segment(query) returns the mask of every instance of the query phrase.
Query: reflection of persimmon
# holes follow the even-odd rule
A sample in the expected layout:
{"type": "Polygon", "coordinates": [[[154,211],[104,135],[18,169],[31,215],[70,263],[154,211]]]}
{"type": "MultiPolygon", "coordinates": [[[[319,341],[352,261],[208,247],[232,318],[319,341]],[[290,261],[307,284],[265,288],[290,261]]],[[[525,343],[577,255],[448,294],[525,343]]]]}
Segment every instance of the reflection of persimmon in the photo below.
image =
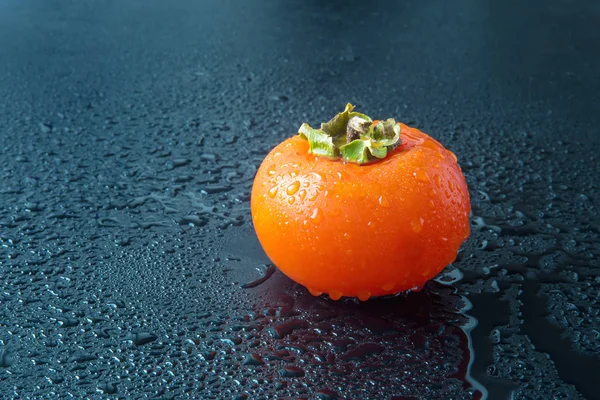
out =
{"type": "Polygon", "coordinates": [[[327,293],[333,300],[347,295],[365,300],[372,296],[391,294],[419,287],[437,274],[455,258],[460,245],[469,235],[470,200],[466,182],[454,154],[426,134],[393,120],[374,122],[362,114],[354,113],[349,104],[345,111],[316,131],[304,123],[298,135],[283,141],[269,153],[257,172],[252,190],[251,209],[254,226],[260,242],[272,262],[290,278],[307,287],[313,295],[327,293]]]}

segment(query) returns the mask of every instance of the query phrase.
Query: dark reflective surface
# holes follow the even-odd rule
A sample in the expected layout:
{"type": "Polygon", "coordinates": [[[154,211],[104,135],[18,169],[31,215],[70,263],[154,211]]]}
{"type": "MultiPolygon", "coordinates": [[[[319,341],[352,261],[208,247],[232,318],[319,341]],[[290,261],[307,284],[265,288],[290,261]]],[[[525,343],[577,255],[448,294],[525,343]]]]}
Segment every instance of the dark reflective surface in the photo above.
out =
{"type": "Polygon", "coordinates": [[[70,2],[26,3],[9,0],[0,2],[0,257],[0,398],[274,398],[503,399],[598,398],[595,376],[599,366],[600,304],[598,159],[600,8],[594,2],[355,2],[177,2],[70,2]],[[254,172],[267,152],[304,122],[319,123],[350,101],[374,117],[391,116],[428,132],[457,154],[471,190],[473,234],[454,263],[419,292],[362,303],[315,298],[271,267],[253,233],[248,202],[254,172]]]}

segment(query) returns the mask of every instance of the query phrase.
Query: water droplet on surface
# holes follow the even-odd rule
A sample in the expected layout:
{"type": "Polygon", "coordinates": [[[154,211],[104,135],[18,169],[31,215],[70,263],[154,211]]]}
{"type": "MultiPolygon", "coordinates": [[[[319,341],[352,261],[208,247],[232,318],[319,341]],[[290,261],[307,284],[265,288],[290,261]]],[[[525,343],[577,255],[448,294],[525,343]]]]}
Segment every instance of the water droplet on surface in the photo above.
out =
{"type": "Polygon", "coordinates": [[[459,281],[463,278],[463,274],[460,270],[455,268],[455,269],[446,270],[436,278],[434,279],[438,282],[443,284],[450,285],[455,283],[459,281]]]}
{"type": "Polygon", "coordinates": [[[264,362],[261,356],[255,353],[250,353],[245,356],[243,363],[243,365],[250,365],[257,366],[264,365],[264,362]]]}
{"type": "Polygon", "coordinates": [[[342,292],[337,290],[333,290],[329,292],[329,297],[333,300],[339,300],[342,296],[342,292]]]}
{"type": "Polygon", "coordinates": [[[0,350],[0,368],[7,368],[11,366],[14,362],[14,358],[10,352],[4,350],[0,350]]]}
{"type": "Polygon", "coordinates": [[[305,371],[298,367],[294,366],[287,366],[282,369],[279,372],[282,377],[289,377],[293,378],[302,377],[305,375],[305,371]]]}
{"type": "Polygon", "coordinates": [[[113,383],[103,383],[98,386],[98,389],[101,393],[106,394],[115,394],[117,391],[117,384],[113,383]]]}
{"type": "Polygon", "coordinates": [[[277,96],[271,96],[271,99],[274,100],[283,102],[287,102],[289,100],[288,96],[284,95],[279,95],[277,96]]]}
{"type": "Polygon", "coordinates": [[[70,361],[77,363],[84,363],[89,361],[93,361],[98,359],[98,356],[88,353],[79,353],[81,354],[77,354],[70,359],[70,361]]]}
{"type": "Polygon", "coordinates": [[[297,180],[292,183],[286,188],[286,193],[290,196],[295,195],[293,194],[297,193],[300,188],[300,182],[297,180]]]}
{"type": "Polygon", "coordinates": [[[330,389],[322,389],[316,392],[317,397],[321,400],[335,400],[339,398],[339,395],[334,391],[330,389]]]}
{"type": "Polygon", "coordinates": [[[128,337],[127,340],[131,340],[136,346],[141,346],[155,341],[158,337],[154,333],[144,332],[138,332],[128,337]]]}
{"type": "Polygon", "coordinates": [[[317,199],[319,193],[320,192],[316,191],[315,192],[308,196],[307,200],[309,201],[313,201],[317,199]]]}
{"type": "Polygon", "coordinates": [[[276,272],[276,268],[271,265],[263,269],[263,276],[259,277],[259,278],[247,283],[242,285],[241,287],[246,289],[249,288],[253,288],[258,286],[263,283],[267,280],[276,272]]]}
{"type": "Polygon", "coordinates": [[[447,151],[448,153],[452,158],[455,162],[458,162],[458,160],[456,156],[452,151],[448,150],[447,151]]]}
{"type": "Polygon", "coordinates": [[[39,125],[40,129],[42,133],[48,133],[52,131],[53,129],[53,128],[52,124],[44,122],[40,122],[39,125]]]}
{"type": "Polygon", "coordinates": [[[427,171],[426,171],[422,169],[417,169],[414,173],[414,175],[419,181],[424,182],[430,182],[430,180],[427,171]]]}
{"type": "Polygon", "coordinates": [[[320,208],[314,208],[310,217],[314,223],[319,223],[322,219],[322,214],[319,209],[320,208]]]}
{"type": "Polygon", "coordinates": [[[411,225],[411,229],[416,233],[418,233],[422,231],[423,225],[425,221],[424,218],[420,217],[416,217],[418,218],[413,218],[410,223],[411,225]]]}
{"type": "MultiPolygon", "coordinates": [[[[308,325],[306,321],[298,320],[293,320],[276,325],[269,330],[272,336],[277,339],[281,339],[293,333],[294,330],[306,328],[308,325]]],[[[284,312],[284,314],[292,313],[291,310],[288,312],[284,312]]],[[[278,312],[278,316],[282,314],[281,312],[278,312]]]]}
{"type": "Polygon", "coordinates": [[[383,207],[389,207],[389,203],[387,199],[383,196],[380,196],[378,199],[379,204],[383,207]]]}
{"type": "Polygon", "coordinates": [[[277,195],[279,187],[277,186],[273,186],[268,192],[269,197],[273,198],[277,195]]]}
{"type": "Polygon", "coordinates": [[[368,291],[362,291],[358,293],[357,297],[362,301],[366,301],[371,297],[371,293],[368,291]]]}
{"type": "Polygon", "coordinates": [[[319,296],[323,294],[323,293],[324,292],[320,291],[310,288],[308,288],[309,293],[314,296],[319,296]]]}
{"type": "Polygon", "coordinates": [[[435,174],[434,177],[434,182],[436,186],[436,187],[440,188],[441,186],[441,179],[439,174],[435,174]]]}
{"type": "Polygon", "coordinates": [[[382,353],[385,349],[385,347],[381,345],[373,343],[366,343],[358,346],[352,349],[341,358],[344,360],[356,360],[358,361],[363,360],[368,356],[382,353]]]}

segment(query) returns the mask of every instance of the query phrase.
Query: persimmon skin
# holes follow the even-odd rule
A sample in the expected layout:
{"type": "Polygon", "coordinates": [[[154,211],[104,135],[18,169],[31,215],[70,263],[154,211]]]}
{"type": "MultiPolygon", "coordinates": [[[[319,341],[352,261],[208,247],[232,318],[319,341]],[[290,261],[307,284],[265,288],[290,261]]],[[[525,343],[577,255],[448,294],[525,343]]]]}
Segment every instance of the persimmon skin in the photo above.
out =
{"type": "Polygon", "coordinates": [[[386,158],[364,165],[322,158],[308,153],[308,142],[297,135],[282,142],[267,155],[257,172],[252,189],[251,210],[255,231],[264,250],[273,263],[287,276],[308,288],[313,295],[326,293],[335,300],[345,296],[366,300],[370,297],[397,293],[422,286],[455,259],[459,247],[469,235],[470,198],[466,182],[455,156],[438,142],[419,130],[400,124],[402,144],[388,154],[386,158]]]}

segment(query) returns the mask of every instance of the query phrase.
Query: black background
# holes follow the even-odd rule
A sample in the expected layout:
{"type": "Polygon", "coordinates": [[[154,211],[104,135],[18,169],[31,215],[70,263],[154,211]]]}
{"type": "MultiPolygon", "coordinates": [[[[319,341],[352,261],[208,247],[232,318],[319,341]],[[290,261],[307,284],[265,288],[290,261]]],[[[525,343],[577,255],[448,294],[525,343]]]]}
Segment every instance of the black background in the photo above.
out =
{"type": "Polygon", "coordinates": [[[600,3],[593,1],[315,1],[4,1],[0,1],[0,352],[0,398],[176,398],[465,399],[486,397],[493,399],[598,399],[596,375],[600,369],[599,234],[598,202],[600,98],[600,3]],[[270,267],[253,233],[248,204],[253,175],[265,154],[277,143],[294,134],[302,121],[315,125],[341,110],[348,101],[375,118],[393,117],[431,134],[457,154],[470,188],[473,210],[472,235],[453,264],[420,292],[361,303],[316,298],[270,267]],[[266,274],[266,281],[241,287],[266,274]]]}

